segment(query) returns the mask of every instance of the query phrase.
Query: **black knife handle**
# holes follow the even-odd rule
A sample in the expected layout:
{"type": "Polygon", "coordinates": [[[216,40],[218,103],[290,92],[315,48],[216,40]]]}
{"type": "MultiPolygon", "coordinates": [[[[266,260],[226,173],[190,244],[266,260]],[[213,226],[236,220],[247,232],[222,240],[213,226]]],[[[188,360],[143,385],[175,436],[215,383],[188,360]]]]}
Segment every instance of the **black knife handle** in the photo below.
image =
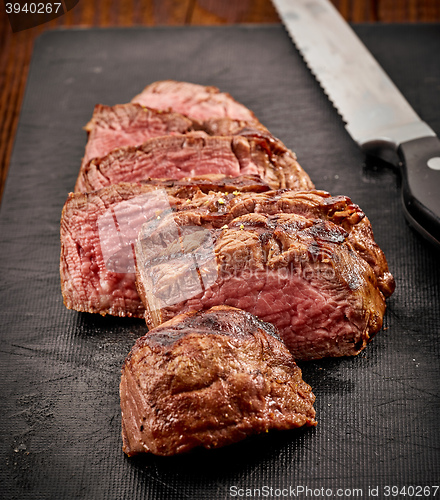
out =
{"type": "Polygon", "coordinates": [[[411,225],[425,237],[440,248],[440,141],[438,137],[432,136],[417,139],[402,143],[398,149],[398,154],[401,161],[402,181],[402,200],[405,214],[411,225]]]}

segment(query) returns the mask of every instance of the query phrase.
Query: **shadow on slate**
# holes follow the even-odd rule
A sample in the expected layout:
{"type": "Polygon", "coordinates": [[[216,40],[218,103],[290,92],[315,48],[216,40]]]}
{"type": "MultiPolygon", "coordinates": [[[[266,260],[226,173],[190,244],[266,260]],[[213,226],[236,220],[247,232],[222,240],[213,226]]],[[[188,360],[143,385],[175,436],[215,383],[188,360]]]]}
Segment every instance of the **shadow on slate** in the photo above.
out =
{"type": "MultiPolygon", "coordinates": [[[[407,226],[401,211],[398,173],[391,167],[373,159],[366,160],[345,131],[343,123],[289,41],[281,26],[253,26],[51,31],[44,34],[36,42],[0,215],[0,328],[2,344],[0,352],[0,435],[0,490],[7,499],[222,499],[231,498],[236,488],[287,488],[301,485],[310,488],[362,488],[364,497],[376,486],[382,496],[385,485],[436,485],[440,476],[439,429],[439,357],[440,279],[438,254],[407,226]],[[84,129],[96,103],[111,104],[127,102],[146,85],[160,79],[186,80],[219,87],[253,110],[260,120],[294,151],[318,188],[350,196],[370,217],[377,241],[385,252],[398,287],[389,301],[383,329],[365,351],[355,358],[302,363],[303,377],[315,389],[318,428],[266,434],[223,449],[196,452],[183,457],[126,457],[122,452],[118,387],[122,362],[137,338],[147,331],[143,321],[94,316],[70,311],[63,306],[59,282],[59,222],[63,204],[76,179],[86,140],[84,129]]],[[[440,29],[440,25],[361,25],[354,27],[423,119],[440,134],[440,29]]]]}

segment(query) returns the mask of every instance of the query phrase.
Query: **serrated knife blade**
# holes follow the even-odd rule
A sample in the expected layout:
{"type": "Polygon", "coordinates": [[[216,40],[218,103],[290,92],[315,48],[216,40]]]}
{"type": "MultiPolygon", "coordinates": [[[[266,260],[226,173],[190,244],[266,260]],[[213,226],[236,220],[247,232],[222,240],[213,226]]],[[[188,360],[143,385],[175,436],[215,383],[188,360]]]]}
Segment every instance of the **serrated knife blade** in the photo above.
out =
{"type": "Polygon", "coordinates": [[[288,33],[310,69],[344,120],[347,131],[355,141],[366,153],[378,155],[389,161],[393,152],[396,156],[402,175],[402,198],[404,213],[411,225],[434,244],[440,246],[440,141],[433,130],[420,118],[372,55],[329,0],[272,0],[288,33]]]}

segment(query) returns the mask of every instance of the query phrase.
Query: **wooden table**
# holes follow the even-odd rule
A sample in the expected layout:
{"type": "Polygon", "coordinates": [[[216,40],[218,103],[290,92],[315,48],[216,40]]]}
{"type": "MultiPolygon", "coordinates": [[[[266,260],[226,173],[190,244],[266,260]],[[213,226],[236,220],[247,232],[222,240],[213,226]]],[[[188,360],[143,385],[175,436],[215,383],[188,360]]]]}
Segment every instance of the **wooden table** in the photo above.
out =
{"type": "MultiPolygon", "coordinates": [[[[280,23],[279,18],[270,0],[80,0],[78,4],[65,15],[47,23],[24,31],[13,33],[2,3],[0,10],[0,201],[6,178],[27,77],[28,69],[35,38],[45,30],[57,28],[85,27],[183,25],[209,25],[247,23],[280,23]]],[[[344,17],[350,22],[440,22],[440,0],[332,0],[344,17]]]]}

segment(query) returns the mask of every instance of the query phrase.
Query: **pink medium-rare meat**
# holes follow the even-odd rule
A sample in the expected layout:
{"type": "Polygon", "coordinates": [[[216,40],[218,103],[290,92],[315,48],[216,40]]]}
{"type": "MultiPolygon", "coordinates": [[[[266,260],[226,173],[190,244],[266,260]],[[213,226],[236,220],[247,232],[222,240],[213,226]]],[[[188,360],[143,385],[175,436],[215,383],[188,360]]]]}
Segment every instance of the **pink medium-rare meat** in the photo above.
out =
{"type": "Polygon", "coordinates": [[[171,110],[182,114],[195,120],[202,121],[213,118],[228,118],[250,122],[258,122],[253,112],[233,99],[228,93],[221,92],[218,88],[211,86],[204,86],[192,83],[167,80],[153,83],[144,88],[142,92],[133,98],[131,102],[140,104],[151,108],[163,110],[171,110]]]}
{"type": "Polygon", "coordinates": [[[264,126],[256,122],[249,123],[244,121],[227,118],[210,118],[202,122],[196,122],[178,113],[167,111],[160,111],[131,103],[112,106],[96,105],[91,119],[85,127],[88,134],[88,138],[82,163],[83,166],[93,159],[103,157],[115,149],[125,146],[136,146],[153,137],[199,131],[205,132],[209,135],[237,135],[244,130],[252,130],[256,133],[268,133],[264,126]]]}
{"type": "MultiPolygon", "coordinates": [[[[138,218],[138,213],[142,214],[136,201],[130,201],[151,192],[150,187],[126,185],[110,186],[106,192],[100,193],[70,194],[65,204],[62,212],[60,233],[61,247],[60,266],[61,288],[65,306],[78,311],[132,317],[141,317],[144,309],[134,286],[134,275],[129,263],[130,253],[125,255],[126,260],[125,265],[108,265],[103,252],[99,228],[99,221],[113,215],[112,207],[122,205],[125,213],[131,208],[139,223],[146,219],[138,218]]],[[[119,234],[115,229],[115,237],[119,234]]]]}
{"type": "Polygon", "coordinates": [[[218,306],[206,311],[181,314],[151,331],[136,341],[122,368],[120,387],[122,423],[123,450],[129,456],[145,453],[168,456],[187,452],[196,447],[216,448],[240,441],[250,435],[267,432],[272,429],[283,430],[316,425],[314,403],[315,397],[309,385],[303,381],[301,371],[272,326],[243,311],[225,306],[218,306]]]}
{"type": "Polygon", "coordinates": [[[189,210],[168,215],[155,226],[145,225],[141,231],[136,246],[137,287],[146,309],[145,317],[149,327],[155,327],[180,313],[206,309],[221,304],[239,308],[275,325],[294,358],[303,360],[334,356],[357,355],[381,327],[385,308],[385,299],[378,287],[376,276],[370,265],[359,256],[348,240],[346,231],[339,225],[319,219],[312,219],[296,214],[283,214],[272,215],[252,213],[238,217],[219,228],[213,228],[210,222],[206,223],[200,211],[189,210]]]}
{"type": "Polygon", "coordinates": [[[87,164],[91,159],[102,157],[119,147],[141,144],[150,138],[178,133],[184,133],[193,129],[193,122],[189,119],[178,113],[149,109],[137,104],[129,104],[116,105],[114,106],[96,105],[91,119],[84,129],[88,132],[88,139],[82,164],[87,164]]]}
{"type": "Polygon", "coordinates": [[[153,138],[136,147],[129,146],[112,151],[105,157],[93,160],[81,169],[75,188],[75,192],[86,192],[121,182],[138,182],[143,179],[150,178],[178,179],[209,174],[220,174],[234,177],[242,175],[257,175],[273,189],[286,188],[298,190],[313,189],[313,183],[298,163],[295,155],[278,141],[269,136],[262,135],[242,136],[209,136],[195,132],[190,134],[166,136],[153,138]]]}
{"type": "Polygon", "coordinates": [[[162,212],[179,207],[194,207],[203,202],[210,191],[217,191],[235,193],[250,191],[259,192],[270,189],[258,177],[246,176],[232,179],[217,175],[177,181],[149,180],[141,184],[130,184],[124,183],[107,187],[95,192],[70,194],[64,206],[61,219],[60,236],[61,243],[60,272],[62,293],[66,307],[79,311],[120,316],[143,317],[144,307],[138,295],[135,284],[133,245],[142,224],[151,216],[161,217],[162,212]]]}

